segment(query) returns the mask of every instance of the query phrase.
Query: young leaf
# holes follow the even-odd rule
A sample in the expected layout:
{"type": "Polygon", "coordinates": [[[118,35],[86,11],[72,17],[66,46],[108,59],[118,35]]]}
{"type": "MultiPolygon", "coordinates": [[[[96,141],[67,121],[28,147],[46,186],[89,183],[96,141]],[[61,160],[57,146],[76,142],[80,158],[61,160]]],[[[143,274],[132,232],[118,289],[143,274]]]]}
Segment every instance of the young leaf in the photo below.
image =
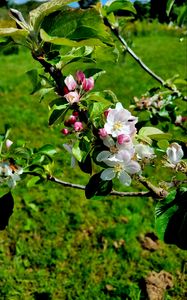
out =
{"type": "Polygon", "coordinates": [[[45,145],[40,148],[39,148],[38,152],[41,153],[43,153],[49,155],[53,155],[57,152],[53,145],[49,144],[47,144],[45,145]]]}
{"type": "Polygon", "coordinates": [[[99,39],[93,38],[88,38],[84,40],[80,41],[75,41],[64,37],[50,36],[42,29],[40,31],[40,35],[41,39],[45,42],[48,42],[56,45],[67,46],[73,47],[90,46],[104,46],[104,45],[99,39]]]}
{"type": "Polygon", "coordinates": [[[136,14],[136,10],[133,5],[129,0],[115,0],[111,1],[111,0],[107,2],[106,3],[106,10],[109,15],[112,12],[116,12],[120,10],[122,10],[127,11],[131,13],[136,14]]]}
{"type": "Polygon", "coordinates": [[[50,113],[49,121],[49,125],[52,125],[57,122],[62,122],[69,108],[67,102],[67,104],[56,106],[58,105],[53,105],[53,110],[51,114],[50,113]]]}
{"type": "Polygon", "coordinates": [[[168,195],[166,199],[157,204],[155,211],[156,219],[156,229],[159,237],[165,242],[169,244],[173,244],[177,245],[181,249],[187,250],[187,233],[186,235],[187,229],[187,189],[182,189],[178,191],[173,191],[168,195]]]}
{"type": "Polygon", "coordinates": [[[112,181],[104,181],[100,178],[101,172],[98,173],[93,175],[90,179],[87,185],[86,186],[85,191],[85,195],[87,199],[89,199],[95,196],[105,196],[109,194],[111,192],[112,188],[112,181]]]}
{"type": "Polygon", "coordinates": [[[39,6],[35,9],[30,12],[29,16],[30,20],[30,24],[33,28],[36,33],[39,29],[42,22],[44,18],[50,14],[59,10],[66,5],[74,1],[70,0],[52,0],[52,1],[45,3],[39,6]]]}
{"type": "Polygon", "coordinates": [[[176,0],[169,0],[167,1],[166,12],[167,16],[169,16],[172,8],[175,1],[176,0]]]}
{"type": "Polygon", "coordinates": [[[14,41],[16,43],[25,44],[26,40],[26,38],[28,35],[28,31],[24,29],[19,29],[15,28],[11,27],[13,28],[9,27],[11,28],[0,28],[0,36],[11,37],[14,41]]]}
{"type": "Polygon", "coordinates": [[[9,219],[13,212],[14,204],[14,200],[12,196],[11,192],[8,192],[8,193],[1,197],[0,200],[0,230],[4,230],[5,228],[8,224],[9,219]]]}
{"type": "Polygon", "coordinates": [[[27,70],[27,74],[32,84],[33,88],[31,94],[35,93],[37,91],[41,88],[41,83],[38,75],[38,71],[37,69],[33,69],[28,71],[27,70]]]}

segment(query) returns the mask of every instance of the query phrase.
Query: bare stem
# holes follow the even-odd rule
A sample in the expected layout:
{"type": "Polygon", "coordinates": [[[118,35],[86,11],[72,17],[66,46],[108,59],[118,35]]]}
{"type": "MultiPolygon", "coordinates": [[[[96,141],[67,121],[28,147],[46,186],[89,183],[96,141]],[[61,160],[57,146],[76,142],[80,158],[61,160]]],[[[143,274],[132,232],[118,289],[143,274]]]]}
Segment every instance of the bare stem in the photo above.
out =
{"type": "Polygon", "coordinates": [[[138,176],[138,178],[137,178],[141,184],[143,184],[151,193],[153,197],[158,198],[165,198],[167,196],[168,192],[162,188],[157,187],[155,186],[144,177],[142,176],[138,176]]]}
{"type": "Polygon", "coordinates": [[[176,93],[181,94],[176,88],[175,86],[172,86],[166,82],[159,76],[150,69],[136,54],[128,45],[124,38],[120,35],[118,28],[112,26],[109,22],[107,18],[104,18],[104,21],[105,25],[109,27],[110,29],[121,43],[125,48],[126,50],[144,70],[156,80],[163,86],[168,89],[176,93]]]}
{"type": "MultiPolygon", "coordinates": [[[[155,195],[155,192],[153,194],[153,189],[152,191],[151,186],[148,187],[149,191],[130,192],[120,192],[115,190],[111,191],[109,195],[124,197],[138,197],[145,196],[147,197],[155,195]]],[[[83,190],[85,190],[86,187],[84,185],[76,184],[64,181],[61,180],[53,176],[48,176],[48,180],[64,186],[67,187],[83,190]]],[[[161,196],[160,189],[157,188],[159,190],[159,194],[157,190],[157,192],[156,196],[159,198],[164,196],[161,196]]],[[[156,192],[156,187],[154,187],[154,192],[155,190],[156,192]]]]}

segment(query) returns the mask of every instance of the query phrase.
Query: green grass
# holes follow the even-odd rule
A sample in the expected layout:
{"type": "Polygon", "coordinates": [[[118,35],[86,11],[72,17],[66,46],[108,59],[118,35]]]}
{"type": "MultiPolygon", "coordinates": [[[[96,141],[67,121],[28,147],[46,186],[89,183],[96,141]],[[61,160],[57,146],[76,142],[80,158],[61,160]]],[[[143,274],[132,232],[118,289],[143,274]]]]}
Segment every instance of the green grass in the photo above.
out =
{"type": "MultiPolygon", "coordinates": [[[[158,272],[164,269],[174,275],[174,287],[166,293],[166,300],[180,300],[185,299],[187,291],[186,275],[183,266],[187,258],[186,252],[160,242],[159,250],[151,252],[141,247],[138,237],[148,232],[154,232],[154,205],[152,200],[148,198],[126,198],[106,197],[101,200],[86,200],[83,192],[77,190],[64,188],[53,183],[47,183],[29,190],[26,186],[26,181],[22,181],[13,192],[15,203],[14,212],[5,231],[0,232],[0,299],[13,300],[75,300],[94,300],[147,299],[142,281],[150,271],[154,270],[158,272]],[[119,248],[115,247],[115,242],[119,243],[120,239],[124,241],[119,248]],[[107,285],[111,285],[113,290],[107,290],[107,285]]],[[[3,124],[8,123],[12,126],[11,139],[25,139],[32,147],[39,147],[46,143],[53,143],[58,148],[62,148],[63,138],[60,132],[60,127],[54,128],[49,128],[47,118],[48,110],[46,102],[39,103],[37,96],[29,95],[32,89],[25,72],[38,66],[25,49],[21,49],[18,55],[1,56],[0,79],[1,112],[0,125],[0,131],[3,131],[3,124]]],[[[163,32],[156,35],[139,36],[133,37],[133,49],[152,69],[165,79],[170,78],[176,73],[185,78],[185,44],[179,42],[179,37],[163,32]]],[[[114,91],[122,102],[128,106],[134,96],[139,96],[157,83],[136,64],[127,54],[117,65],[106,64],[107,72],[96,85],[96,89],[110,89],[114,91]]],[[[73,169],[68,168],[70,161],[65,152],[58,157],[58,174],[62,179],[84,184],[88,178],[80,173],[79,168],[73,169]]]]}

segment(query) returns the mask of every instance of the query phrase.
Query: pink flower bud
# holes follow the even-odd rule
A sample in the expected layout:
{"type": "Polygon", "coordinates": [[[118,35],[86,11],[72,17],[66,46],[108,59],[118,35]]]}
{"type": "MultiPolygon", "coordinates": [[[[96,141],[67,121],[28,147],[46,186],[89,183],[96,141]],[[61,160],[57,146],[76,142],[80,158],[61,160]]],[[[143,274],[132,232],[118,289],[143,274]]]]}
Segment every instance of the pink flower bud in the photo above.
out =
{"type": "Polygon", "coordinates": [[[108,110],[104,111],[104,115],[107,119],[108,114],[110,110],[109,108],[108,110]]]}
{"type": "Polygon", "coordinates": [[[77,118],[73,115],[71,115],[68,120],[69,125],[70,124],[74,124],[75,123],[77,118]]]}
{"type": "Polygon", "coordinates": [[[118,135],[117,140],[118,144],[121,144],[119,145],[126,143],[124,142],[129,142],[130,140],[130,136],[124,134],[119,134],[121,135],[118,135]]]}
{"type": "Polygon", "coordinates": [[[85,79],[85,74],[81,71],[77,71],[76,74],[76,79],[78,84],[82,84],[85,79]]]}
{"type": "Polygon", "coordinates": [[[66,77],[64,81],[69,90],[70,91],[75,90],[75,89],[77,86],[77,84],[75,80],[72,75],[70,75],[66,77]]]}
{"type": "Polygon", "coordinates": [[[86,78],[88,79],[85,78],[82,83],[82,86],[85,91],[89,91],[93,89],[94,87],[94,81],[93,77],[89,77],[91,78],[86,78]]]}
{"type": "Polygon", "coordinates": [[[63,92],[64,90],[64,95],[69,93],[69,91],[67,87],[65,86],[64,85],[63,92]]]}
{"type": "Polygon", "coordinates": [[[74,130],[77,131],[81,131],[83,128],[82,122],[75,122],[74,125],[74,130]]]}
{"type": "Polygon", "coordinates": [[[69,130],[67,128],[63,128],[61,131],[61,133],[65,134],[63,135],[68,135],[69,134],[69,130]]]}
{"type": "Polygon", "coordinates": [[[13,143],[11,140],[7,139],[5,143],[6,144],[6,148],[9,149],[13,143]]]}
{"type": "Polygon", "coordinates": [[[76,102],[79,102],[80,98],[79,94],[75,91],[76,92],[69,92],[68,94],[64,95],[64,96],[69,103],[72,104],[76,102]]]}
{"type": "Polygon", "coordinates": [[[73,111],[72,115],[73,113],[73,116],[78,117],[79,116],[79,112],[77,111],[73,111]]]}
{"type": "Polygon", "coordinates": [[[105,129],[104,128],[100,128],[98,133],[99,133],[100,138],[103,138],[107,136],[108,135],[105,129]]]}

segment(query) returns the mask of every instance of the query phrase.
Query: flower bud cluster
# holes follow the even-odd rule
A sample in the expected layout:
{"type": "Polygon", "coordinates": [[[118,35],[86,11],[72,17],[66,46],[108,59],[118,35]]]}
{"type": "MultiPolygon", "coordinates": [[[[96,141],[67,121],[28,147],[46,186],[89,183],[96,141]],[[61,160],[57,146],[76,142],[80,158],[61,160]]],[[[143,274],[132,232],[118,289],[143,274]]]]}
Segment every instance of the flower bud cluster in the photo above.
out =
{"type": "Polygon", "coordinates": [[[103,128],[100,128],[98,133],[104,144],[108,149],[103,151],[98,154],[96,160],[99,162],[104,162],[107,167],[101,174],[101,179],[106,180],[111,180],[116,177],[120,180],[121,183],[127,186],[131,185],[131,175],[141,172],[141,167],[138,161],[144,158],[150,159],[154,156],[154,152],[152,148],[147,145],[137,144],[134,138],[137,131],[135,125],[137,123],[138,119],[132,115],[128,110],[124,109],[121,103],[117,103],[115,108],[107,110],[104,114],[106,118],[106,121],[103,128]]]}
{"type": "Polygon", "coordinates": [[[2,161],[4,162],[0,162],[0,185],[8,185],[9,188],[13,188],[16,186],[16,182],[20,180],[21,179],[20,176],[23,172],[23,170],[22,168],[11,163],[7,161],[2,161]]]}
{"type": "Polygon", "coordinates": [[[86,92],[91,91],[94,87],[94,81],[93,77],[86,78],[85,74],[81,71],[77,71],[75,77],[75,78],[71,75],[67,76],[64,81],[66,86],[65,85],[64,92],[64,96],[69,103],[71,104],[79,102],[81,98],[86,92]]]}
{"type": "Polygon", "coordinates": [[[74,132],[79,132],[83,130],[83,124],[80,120],[79,122],[79,112],[77,111],[73,111],[72,115],[68,116],[70,117],[64,121],[64,126],[65,124],[66,128],[64,128],[60,131],[65,135],[67,135],[74,132]],[[67,128],[68,127],[70,128],[67,128]]]}

